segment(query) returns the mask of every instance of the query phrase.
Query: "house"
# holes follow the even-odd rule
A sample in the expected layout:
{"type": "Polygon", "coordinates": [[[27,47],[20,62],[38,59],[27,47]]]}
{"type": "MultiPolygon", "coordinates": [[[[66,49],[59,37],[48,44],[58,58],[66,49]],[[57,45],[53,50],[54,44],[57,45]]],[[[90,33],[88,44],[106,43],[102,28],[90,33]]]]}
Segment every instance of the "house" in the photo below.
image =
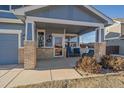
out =
{"type": "MultiPolygon", "coordinates": [[[[24,63],[24,68],[27,69],[34,69],[38,60],[44,59],[47,58],[62,57],[66,57],[66,47],[68,42],[69,42],[71,47],[80,47],[79,44],[79,36],[85,33],[92,31],[96,31],[96,42],[98,42],[96,45],[95,52],[98,59],[99,54],[100,55],[106,54],[105,53],[105,47],[104,40],[104,28],[109,25],[110,25],[114,22],[108,17],[91,6],[79,5],[80,6],[72,5],[60,5],[62,6],[56,5],[41,5],[37,6],[34,5],[30,6],[9,6],[9,10],[8,11],[2,10],[0,12],[0,64],[13,64],[24,63]]],[[[3,7],[5,6],[0,6],[3,7]]]]}
{"type": "Polygon", "coordinates": [[[107,46],[118,46],[118,49],[115,50],[115,48],[112,53],[115,54],[117,54],[124,55],[124,18],[115,18],[117,19],[113,19],[114,23],[113,25],[106,27],[105,34],[105,39],[107,46]]]}

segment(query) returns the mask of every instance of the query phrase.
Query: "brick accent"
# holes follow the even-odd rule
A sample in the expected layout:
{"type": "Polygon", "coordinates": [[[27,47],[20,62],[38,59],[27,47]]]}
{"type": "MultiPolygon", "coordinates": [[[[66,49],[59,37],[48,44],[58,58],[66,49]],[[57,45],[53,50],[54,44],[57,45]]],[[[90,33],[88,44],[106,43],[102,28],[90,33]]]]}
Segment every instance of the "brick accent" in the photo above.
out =
{"type": "Polygon", "coordinates": [[[19,51],[19,63],[22,64],[24,63],[24,48],[20,48],[19,51]]]}
{"type": "Polygon", "coordinates": [[[104,55],[106,55],[106,43],[104,42],[100,43],[95,43],[94,46],[95,51],[95,55],[97,62],[100,62],[101,61],[101,57],[104,55]]]}
{"type": "MultiPolygon", "coordinates": [[[[37,60],[43,59],[47,59],[54,58],[54,48],[37,48],[37,60]]],[[[64,57],[66,57],[66,48],[63,48],[64,57]]]]}
{"type": "Polygon", "coordinates": [[[63,48],[64,57],[66,57],[66,48],[63,48]]]}
{"type": "Polygon", "coordinates": [[[36,46],[35,41],[24,41],[24,69],[34,69],[36,65],[36,46]]]}
{"type": "Polygon", "coordinates": [[[53,58],[53,50],[54,52],[53,48],[37,48],[37,58],[38,60],[43,59],[53,58]]]}

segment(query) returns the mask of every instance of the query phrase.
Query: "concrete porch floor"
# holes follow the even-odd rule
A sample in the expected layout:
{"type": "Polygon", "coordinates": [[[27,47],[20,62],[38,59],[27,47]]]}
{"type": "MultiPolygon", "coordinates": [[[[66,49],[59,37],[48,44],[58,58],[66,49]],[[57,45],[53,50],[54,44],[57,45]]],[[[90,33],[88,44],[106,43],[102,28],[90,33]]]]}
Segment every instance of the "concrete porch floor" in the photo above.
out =
{"type": "Polygon", "coordinates": [[[75,70],[74,68],[73,68],[75,64],[78,59],[79,58],[74,57],[72,58],[58,58],[43,60],[39,60],[37,63],[37,65],[36,70],[25,70],[23,69],[23,65],[12,65],[0,66],[0,87],[14,87],[22,85],[33,84],[39,83],[47,81],[58,80],[69,79],[82,78],[75,70]]]}

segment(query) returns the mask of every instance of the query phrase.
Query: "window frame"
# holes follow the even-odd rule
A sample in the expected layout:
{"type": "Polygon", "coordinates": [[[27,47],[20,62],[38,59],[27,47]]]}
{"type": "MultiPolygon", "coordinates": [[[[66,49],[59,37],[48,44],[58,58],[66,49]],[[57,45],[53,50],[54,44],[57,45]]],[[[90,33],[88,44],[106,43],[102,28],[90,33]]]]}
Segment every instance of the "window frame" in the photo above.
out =
{"type": "MultiPolygon", "coordinates": [[[[37,32],[37,48],[53,48],[53,37],[52,38],[52,46],[51,47],[49,46],[50,47],[46,46],[46,30],[44,29],[38,29],[37,32]],[[38,32],[43,32],[44,34],[44,46],[43,47],[39,47],[38,44],[38,32]]],[[[53,34],[51,35],[53,36],[53,34]]]]}

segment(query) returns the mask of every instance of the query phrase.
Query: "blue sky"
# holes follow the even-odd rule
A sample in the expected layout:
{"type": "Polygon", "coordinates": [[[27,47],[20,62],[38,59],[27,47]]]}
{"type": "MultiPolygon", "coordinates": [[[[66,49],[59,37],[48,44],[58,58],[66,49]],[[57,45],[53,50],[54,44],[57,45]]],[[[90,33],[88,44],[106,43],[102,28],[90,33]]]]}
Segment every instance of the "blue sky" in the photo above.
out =
{"type": "MultiPolygon", "coordinates": [[[[93,6],[104,14],[111,18],[124,18],[124,5],[95,5],[97,6],[93,6]]],[[[92,33],[85,34],[79,39],[85,43],[94,42],[95,42],[95,32],[90,32],[92,33]]]]}
{"type": "Polygon", "coordinates": [[[94,6],[94,7],[106,15],[112,18],[124,18],[124,11],[123,13],[124,9],[124,5],[98,5],[94,6]]]}

